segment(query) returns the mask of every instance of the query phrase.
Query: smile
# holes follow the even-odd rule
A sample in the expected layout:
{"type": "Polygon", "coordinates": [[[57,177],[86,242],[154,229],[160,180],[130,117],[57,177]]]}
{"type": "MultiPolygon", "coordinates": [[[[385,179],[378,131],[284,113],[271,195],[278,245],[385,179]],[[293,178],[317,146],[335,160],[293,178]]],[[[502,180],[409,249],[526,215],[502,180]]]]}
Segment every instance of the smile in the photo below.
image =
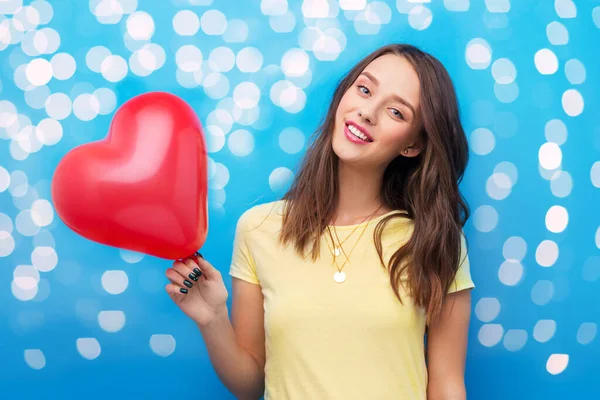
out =
{"type": "Polygon", "coordinates": [[[355,143],[367,144],[373,142],[372,138],[365,132],[363,128],[359,128],[353,122],[348,122],[345,127],[344,132],[348,139],[355,143]]]}

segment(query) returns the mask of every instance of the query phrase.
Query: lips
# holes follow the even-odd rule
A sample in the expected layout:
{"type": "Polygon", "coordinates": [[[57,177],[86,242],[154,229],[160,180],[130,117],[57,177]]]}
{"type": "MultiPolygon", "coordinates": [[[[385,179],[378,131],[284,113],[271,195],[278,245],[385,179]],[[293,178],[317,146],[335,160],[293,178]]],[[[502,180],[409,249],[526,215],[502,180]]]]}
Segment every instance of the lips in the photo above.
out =
{"type": "Polygon", "coordinates": [[[373,140],[372,136],[369,133],[367,129],[354,122],[350,120],[349,120],[347,121],[346,122],[346,126],[351,125],[352,125],[356,128],[368,138],[368,140],[372,142],[373,140]]]}

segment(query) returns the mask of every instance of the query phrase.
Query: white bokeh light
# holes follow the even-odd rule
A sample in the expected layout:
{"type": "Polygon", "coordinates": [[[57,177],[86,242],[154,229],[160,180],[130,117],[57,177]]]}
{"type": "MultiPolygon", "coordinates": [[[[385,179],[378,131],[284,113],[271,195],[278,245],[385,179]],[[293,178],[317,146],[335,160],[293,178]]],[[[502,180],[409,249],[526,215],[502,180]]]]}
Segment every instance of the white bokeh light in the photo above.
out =
{"type": "Polygon", "coordinates": [[[256,48],[252,47],[246,47],[239,51],[236,57],[236,64],[238,68],[241,72],[245,72],[250,73],[259,71],[262,66],[263,62],[263,56],[261,52],[256,48]]]}
{"type": "Polygon", "coordinates": [[[592,322],[583,322],[579,327],[577,331],[576,338],[578,343],[584,345],[590,344],[595,338],[597,334],[597,324],[592,322]]]}
{"type": "Polygon", "coordinates": [[[501,265],[498,271],[498,278],[504,285],[509,286],[514,286],[518,284],[522,279],[524,271],[523,266],[520,261],[513,259],[506,259],[501,265]]]}
{"type": "Polygon", "coordinates": [[[307,53],[302,49],[291,49],[286,52],[282,58],[281,65],[281,69],[287,77],[298,77],[302,76],[307,72],[310,63],[310,59],[307,53]]]}
{"type": "Polygon", "coordinates": [[[53,73],[52,64],[48,61],[42,58],[38,58],[31,61],[27,64],[26,70],[26,74],[27,78],[32,85],[39,86],[45,85],[51,80],[53,73]]]}
{"type": "Polygon", "coordinates": [[[116,310],[117,311],[101,311],[98,315],[98,324],[104,331],[109,332],[117,332],[123,328],[126,322],[126,318],[124,312],[116,310]]]}
{"type": "Polygon", "coordinates": [[[128,69],[128,65],[126,60],[120,56],[116,55],[110,55],[103,60],[100,67],[102,75],[107,81],[112,82],[118,82],[122,80],[127,75],[128,69]]]}
{"type": "Polygon", "coordinates": [[[566,114],[572,117],[580,115],[584,109],[584,100],[581,94],[578,90],[573,89],[569,89],[563,93],[562,100],[562,106],[566,114]]]}
{"type": "Polygon", "coordinates": [[[31,255],[32,265],[39,271],[44,272],[48,272],[53,270],[57,266],[58,262],[58,256],[54,248],[46,246],[35,247],[31,255]]]}
{"type": "Polygon", "coordinates": [[[493,132],[486,128],[476,128],[471,134],[469,142],[472,150],[475,154],[480,155],[487,155],[494,149],[496,141],[493,132]]]}
{"type": "Polygon", "coordinates": [[[520,261],[522,261],[525,256],[527,252],[527,243],[522,237],[514,236],[507,239],[504,243],[502,253],[505,259],[510,259],[520,261]]]}
{"type": "Polygon", "coordinates": [[[200,20],[200,24],[205,34],[210,35],[220,35],[224,34],[227,29],[228,22],[226,17],[221,11],[215,10],[207,10],[202,16],[200,20]]]}
{"type": "Polygon", "coordinates": [[[489,232],[495,229],[498,223],[499,217],[497,212],[494,207],[487,205],[483,205],[477,208],[473,214],[473,222],[477,230],[481,232],[489,232]]]}
{"type": "Polygon", "coordinates": [[[501,308],[501,304],[497,298],[490,297],[480,298],[475,307],[475,314],[478,319],[483,322],[490,322],[497,318],[500,312],[501,308]]]}
{"type": "Polygon", "coordinates": [[[503,336],[504,332],[502,325],[498,324],[483,324],[478,333],[478,339],[481,344],[486,347],[493,347],[499,343],[503,336]]]}
{"type": "Polygon", "coordinates": [[[490,65],[492,57],[492,51],[491,47],[488,42],[483,39],[479,38],[475,38],[468,42],[466,49],[465,56],[468,65],[473,69],[486,69],[490,65]]]}
{"type": "Polygon", "coordinates": [[[242,157],[249,155],[253,151],[254,147],[254,138],[250,132],[244,129],[240,129],[233,132],[229,135],[228,140],[228,147],[231,153],[237,156],[242,157]]]}
{"type": "Polygon", "coordinates": [[[510,59],[506,58],[501,58],[492,63],[492,75],[496,82],[504,85],[512,83],[515,81],[517,74],[516,68],[510,59]]]}
{"type": "Polygon", "coordinates": [[[548,359],[546,364],[546,368],[549,373],[553,375],[557,375],[563,372],[567,368],[569,361],[569,354],[552,354],[548,359]]]}
{"type": "Polygon", "coordinates": [[[553,21],[547,25],[546,29],[546,33],[547,37],[551,44],[555,45],[566,45],[569,40],[569,33],[566,27],[561,23],[557,21],[553,21]]]}
{"type": "Polygon", "coordinates": [[[154,33],[155,27],[154,21],[151,15],[145,12],[141,11],[136,11],[130,15],[127,19],[126,24],[128,34],[135,40],[149,40],[154,33]]]}
{"type": "Polygon", "coordinates": [[[152,351],[157,355],[162,357],[166,357],[171,355],[175,351],[176,347],[176,343],[175,339],[172,335],[166,334],[155,334],[150,337],[149,344],[152,351]]]}
{"type": "Polygon", "coordinates": [[[413,29],[418,30],[425,30],[431,25],[433,17],[432,13],[430,9],[422,5],[418,5],[411,9],[408,15],[408,20],[409,24],[413,29]]]}
{"type": "Polygon", "coordinates": [[[106,292],[115,295],[123,293],[127,289],[129,282],[128,277],[125,271],[119,270],[108,270],[103,273],[101,279],[102,286],[106,292]]]}
{"type": "Polygon", "coordinates": [[[70,54],[66,53],[58,53],[52,57],[50,62],[52,66],[53,75],[55,79],[62,80],[66,80],[72,77],[76,70],[76,63],[74,58],[70,54]]]}
{"type": "Polygon", "coordinates": [[[549,240],[543,240],[538,246],[535,254],[536,262],[541,266],[545,267],[549,267],[555,264],[558,258],[559,254],[559,248],[557,244],[553,241],[549,240]]]}
{"type": "Polygon", "coordinates": [[[24,352],[24,359],[27,365],[32,369],[39,370],[45,367],[46,361],[45,357],[43,353],[40,349],[25,349],[24,352]]]}
{"type": "Polygon", "coordinates": [[[503,341],[504,347],[509,351],[517,351],[522,349],[525,345],[528,339],[527,331],[520,329],[510,329],[505,333],[503,341]]]}
{"type": "Polygon", "coordinates": [[[197,14],[190,10],[181,10],[174,15],[172,24],[175,32],[181,36],[191,36],[195,35],[198,31],[200,27],[200,20],[197,14]]]}
{"type": "Polygon", "coordinates": [[[553,320],[548,320],[544,319],[538,321],[534,327],[533,332],[533,336],[535,340],[541,343],[547,342],[554,337],[556,331],[557,323],[553,320]]]}
{"type": "Polygon", "coordinates": [[[76,341],[76,348],[80,355],[84,358],[90,360],[94,360],[100,355],[101,351],[101,347],[97,339],[93,338],[78,338],[76,341]]]}
{"type": "Polygon", "coordinates": [[[556,205],[551,207],[546,214],[545,221],[546,226],[549,231],[555,233],[559,233],[564,231],[568,225],[569,219],[568,211],[564,207],[556,205]]]}
{"type": "Polygon", "coordinates": [[[535,53],[534,57],[534,61],[536,68],[541,74],[546,75],[554,74],[558,69],[558,58],[552,50],[544,48],[540,50],[535,53]]]}
{"type": "Polygon", "coordinates": [[[553,170],[557,168],[561,165],[562,161],[562,152],[559,146],[556,143],[548,142],[542,145],[539,150],[538,155],[540,165],[544,168],[548,170],[553,170]]]}

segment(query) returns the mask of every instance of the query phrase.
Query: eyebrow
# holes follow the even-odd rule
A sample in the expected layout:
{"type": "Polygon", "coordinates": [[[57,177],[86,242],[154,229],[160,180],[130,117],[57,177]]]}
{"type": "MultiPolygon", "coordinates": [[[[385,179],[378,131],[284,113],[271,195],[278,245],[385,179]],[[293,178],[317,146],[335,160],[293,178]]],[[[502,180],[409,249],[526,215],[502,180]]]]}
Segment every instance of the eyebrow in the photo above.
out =
{"type": "MultiPolygon", "coordinates": [[[[403,98],[398,95],[394,94],[393,96],[395,100],[396,100],[404,105],[408,108],[409,108],[413,115],[414,117],[415,113],[415,110],[413,106],[407,101],[403,98]]],[[[374,83],[374,84],[379,85],[379,81],[370,73],[365,71],[363,71],[361,75],[364,75],[374,83]]]]}

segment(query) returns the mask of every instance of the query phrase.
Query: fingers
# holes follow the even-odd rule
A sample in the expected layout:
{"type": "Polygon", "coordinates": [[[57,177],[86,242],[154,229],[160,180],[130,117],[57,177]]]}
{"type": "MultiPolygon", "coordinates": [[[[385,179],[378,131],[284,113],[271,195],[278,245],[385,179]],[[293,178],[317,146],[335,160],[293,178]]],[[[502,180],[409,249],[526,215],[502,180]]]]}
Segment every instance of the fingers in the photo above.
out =
{"type": "Polygon", "coordinates": [[[165,289],[170,296],[174,298],[175,298],[180,295],[185,294],[187,293],[187,289],[181,287],[176,284],[170,283],[165,286],[165,289]]]}
{"type": "Polygon", "coordinates": [[[166,270],[166,275],[172,285],[174,285],[181,289],[180,292],[185,294],[189,288],[193,288],[193,282],[194,280],[183,277],[180,272],[176,271],[173,267],[166,270]]]}
{"type": "Polygon", "coordinates": [[[181,261],[176,261],[173,265],[173,269],[179,273],[183,279],[193,280],[191,281],[197,282],[202,275],[202,273],[195,262],[190,259],[185,259],[181,261]]]}
{"type": "Polygon", "coordinates": [[[192,257],[198,261],[198,265],[200,269],[208,280],[216,280],[221,279],[221,275],[220,271],[213,267],[209,262],[204,259],[200,253],[195,253],[198,255],[192,257]]]}

